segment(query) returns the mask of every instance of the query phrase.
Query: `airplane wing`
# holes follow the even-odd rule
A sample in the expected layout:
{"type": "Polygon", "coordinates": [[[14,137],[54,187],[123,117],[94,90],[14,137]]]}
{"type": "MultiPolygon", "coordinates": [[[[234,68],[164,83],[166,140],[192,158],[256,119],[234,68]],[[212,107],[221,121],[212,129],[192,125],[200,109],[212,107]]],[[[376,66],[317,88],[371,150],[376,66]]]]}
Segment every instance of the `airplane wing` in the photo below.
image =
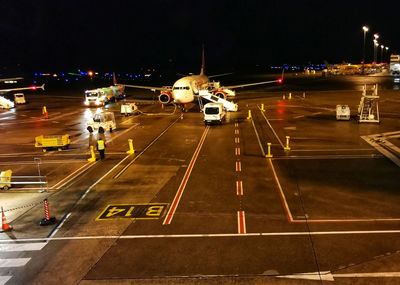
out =
{"type": "Polygon", "coordinates": [[[227,73],[212,75],[208,76],[208,78],[213,78],[225,76],[233,74],[233,72],[229,72],[231,73],[227,73]]]}
{"type": "Polygon", "coordinates": [[[228,86],[222,86],[225,88],[230,89],[234,89],[246,87],[260,85],[274,83],[282,83],[282,79],[280,77],[279,79],[270,81],[266,81],[253,83],[244,84],[228,86]]]}
{"type": "Polygon", "coordinates": [[[163,91],[167,89],[166,87],[156,87],[148,86],[134,85],[122,84],[118,83],[117,85],[127,87],[142,89],[145,89],[153,91],[159,90],[157,91],[163,91]]]}
{"type": "Polygon", "coordinates": [[[5,93],[14,91],[31,90],[35,90],[40,89],[44,90],[44,86],[45,86],[44,84],[40,86],[37,86],[33,85],[35,86],[26,87],[16,88],[4,89],[0,89],[0,93],[5,93]]]}
{"type": "Polygon", "coordinates": [[[11,81],[23,80],[25,78],[21,77],[15,77],[11,78],[2,78],[1,77],[0,82],[11,81]]]}

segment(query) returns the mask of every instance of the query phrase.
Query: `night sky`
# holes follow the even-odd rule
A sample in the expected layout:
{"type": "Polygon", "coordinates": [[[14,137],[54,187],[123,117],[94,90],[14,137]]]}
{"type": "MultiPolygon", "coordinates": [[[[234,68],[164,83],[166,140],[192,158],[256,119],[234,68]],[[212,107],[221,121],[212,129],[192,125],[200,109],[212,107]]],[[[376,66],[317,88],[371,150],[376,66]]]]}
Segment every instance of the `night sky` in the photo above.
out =
{"type": "Polygon", "coordinates": [[[362,57],[363,35],[361,27],[367,24],[371,30],[367,34],[367,62],[372,60],[372,35],[375,31],[381,35],[380,43],[389,46],[392,52],[400,48],[400,1],[247,1],[243,0],[219,1],[176,1],[172,0],[146,1],[23,1],[9,0],[0,2],[1,15],[0,22],[0,67],[19,65],[28,70],[56,70],[82,68],[129,71],[144,66],[171,66],[177,69],[197,71],[200,62],[201,46],[205,43],[207,68],[216,70],[287,63],[293,64],[333,62],[359,62],[362,57]]]}

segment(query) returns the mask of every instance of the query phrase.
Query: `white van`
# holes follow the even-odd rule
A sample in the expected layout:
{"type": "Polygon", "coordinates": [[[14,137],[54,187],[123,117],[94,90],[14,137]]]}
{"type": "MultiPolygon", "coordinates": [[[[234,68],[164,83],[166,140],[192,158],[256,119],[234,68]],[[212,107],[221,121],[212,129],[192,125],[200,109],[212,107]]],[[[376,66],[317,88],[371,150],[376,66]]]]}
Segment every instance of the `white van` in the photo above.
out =
{"type": "Polygon", "coordinates": [[[223,120],[225,120],[226,113],[225,111],[222,103],[208,103],[204,105],[203,113],[204,111],[204,121],[205,125],[212,124],[222,124],[223,120]]]}
{"type": "Polygon", "coordinates": [[[24,93],[15,93],[14,96],[14,103],[17,104],[26,104],[26,99],[25,101],[24,93]]]}
{"type": "Polygon", "coordinates": [[[95,113],[93,117],[87,123],[87,129],[89,132],[93,132],[94,130],[98,130],[101,126],[105,131],[108,130],[111,132],[116,129],[116,123],[115,119],[114,114],[113,112],[98,112],[100,113],[95,113]]]}

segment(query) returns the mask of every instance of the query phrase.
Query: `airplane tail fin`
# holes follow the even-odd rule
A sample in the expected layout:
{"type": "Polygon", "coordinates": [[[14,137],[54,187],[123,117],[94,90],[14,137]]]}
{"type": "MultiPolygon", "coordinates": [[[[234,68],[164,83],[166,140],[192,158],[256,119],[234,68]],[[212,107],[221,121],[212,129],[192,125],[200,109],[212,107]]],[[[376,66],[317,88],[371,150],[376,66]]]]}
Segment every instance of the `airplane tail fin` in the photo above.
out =
{"type": "Polygon", "coordinates": [[[113,84],[115,85],[119,84],[117,82],[116,76],[114,71],[113,74],[113,84]]]}
{"type": "Polygon", "coordinates": [[[202,47],[202,61],[200,75],[204,75],[205,73],[205,57],[204,48],[204,44],[202,47]]]}

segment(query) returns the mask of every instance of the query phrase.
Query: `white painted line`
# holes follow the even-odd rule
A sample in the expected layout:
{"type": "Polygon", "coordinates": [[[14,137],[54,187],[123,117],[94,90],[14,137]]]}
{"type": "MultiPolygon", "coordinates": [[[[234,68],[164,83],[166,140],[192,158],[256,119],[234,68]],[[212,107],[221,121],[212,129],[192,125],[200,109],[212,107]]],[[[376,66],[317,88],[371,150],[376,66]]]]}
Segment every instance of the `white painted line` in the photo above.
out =
{"type": "Polygon", "coordinates": [[[5,285],[12,277],[13,276],[0,276],[0,285],[5,285]]]}
{"type": "Polygon", "coordinates": [[[0,259],[0,268],[13,267],[20,267],[24,266],[28,263],[31,258],[9,258],[5,259],[0,259]]]}
{"type": "Polygon", "coordinates": [[[364,219],[306,219],[295,219],[290,222],[297,223],[345,223],[364,222],[396,222],[400,221],[400,218],[368,218],[364,219]]]}
{"type": "Polygon", "coordinates": [[[277,186],[278,186],[279,192],[284,209],[285,210],[288,221],[291,222],[293,221],[293,217],[292,215],[285,196],[281,185],[277,175],[271,159],[268,159],[268,162],[270,166],[274,176],[277,186]]]}
{"type": "Polygon", "coordinates": [[[51,238],[56,235],[56,234],[66,221],[70,216],[72,214],[71,212],[67,214],[67,215],[57,227],[51,234],[50,237],[51,238]]]}
{"type": "Polygon", "coordinates": [[[336,279],[337,277],[342,278],[366,278],[377,277],[381,278],[383,277],[387,278],[394,277],[400,277],[400,272],[378,272],[374,273],[349,273],[337,274],[333,274],[333,275],[336,279]]]}
{"type": "Polygon", "coordinates": [[[47,243],[43,242],[37,242],[35,243],[28,243],[8,244],[0,244],[0,252],[9,252],[28,251],[37,251],[42,249],[47,243]]]}
{"type": "Polygon", "coordinates": [[[282,142],[272,126],[269,121],[264,112],[261,112],[261,113],[268,125],[278,141],[282,148],[284,148],[284,146],[282,142]]]}
{"type": "Polygon", "coordinates": [[[277,278],[300,279],[304,280],[335,281],[334,278],[400,278],[400,272],[377,272],[357,273],[353,273],[333,274],[329,271],[322,271],[320,272],[316,272],[302,273],[287,275],[282,275],[276,276],[277,278]]]}
{"type": "MultiPolygon", "coordinates": [[[[174,121],[160,134],[148,145],[138,154],[134,157],[134,159],[129,162],[125,167],[114,176],[114,179],[116,179],[120,177],[130,166],[131,165],[144,153],[161,137],[179,120],[181,119],[179,118],[178,118],[174,121]]],[[[131,157],[131,155],[129,155],[125,158],[127,158],[131,157]]],[[[123,162],[121,160],[121,162],[119,164],[123,162]]],[[[114,166],[113,170],[115,168],[114,166]]]]}
{"type": "Polygon", "coordinates": [[[39,241],[44,242],[57,241],[90,240],[99,239],[97,240],[116,239],[142,239],[165,238],[202,238],[235,237],[248,236],[255,237],[253,236],[265,237],[288,236],[306,236],[311,235],[316,236],[333,235],[366,235],[373,234],[371,235],[382,234],[393,234],[397,235],[400,234],[400,230],[379,230],[375,231],[332,231],[310,232],[306,231],[302,232],[264,232],[252,233],[240,234],[236,233],[208,234],[182,234],[160,235],[130,235],[122,236],[118,235],[114,236],[85,236],[69,237],[35,238],[0,240],[0,244],[7,243],[30,242],[34,242],[39,241]]]}
{"type": "Polygon", "coordinates": [[[78,176],[82,173],[90,168],[94,165],[96,165],[93,163],[87,163],[85,164],[61,180],[51,187],[49,188],[52,189],[59,189],[68,183],[73,179],[78,176]],[[72,176],[72,177],[69,181],[68,179],[72,176]],[[88,167],[87,168],[87,169],[84,168],[88,167]],[[76,174],[77,173],[79,174],[76,174]],[[62,185],[59,185],[60,184],[62,185]]]}
{"type": "Polygon", "coordinates": [[[204,131],[199,143],[194,153],[187,169],[182,180],[177,192],[173,200],[164,220],[163,225],[167,225],[171,224],[174,215],[184,191],[190,176],[193,168],[201,149],[203,145],[208,132],[210,128],[211,127],[207,126],[204,131]]]}

